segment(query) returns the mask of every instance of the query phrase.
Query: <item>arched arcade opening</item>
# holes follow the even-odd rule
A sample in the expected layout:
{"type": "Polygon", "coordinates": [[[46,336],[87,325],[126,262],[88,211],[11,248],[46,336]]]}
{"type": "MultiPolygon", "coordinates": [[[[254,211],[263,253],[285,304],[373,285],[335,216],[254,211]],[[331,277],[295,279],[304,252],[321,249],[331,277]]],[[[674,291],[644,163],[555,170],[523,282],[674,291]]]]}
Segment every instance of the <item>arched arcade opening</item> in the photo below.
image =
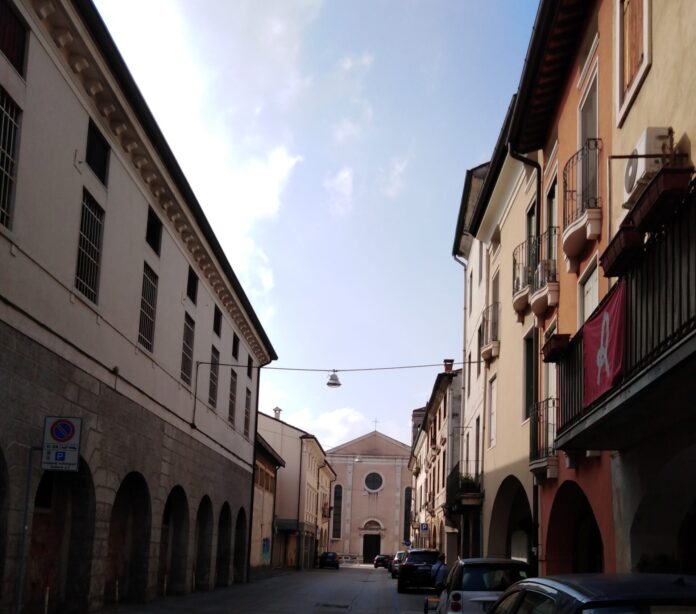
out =
{"type": "Polygon", "coordinates": [[[187,498],[182,486],[175,486],[168,496],[163,514],[161,530],[158,575],[158,591],[159,595],[176,594],[186,593],[186,574],[188,547],[189,517],[187,498]]]}
{"type": "Polygon", "coordinates": [[[500,556],[528,561],[532,559],[533,532],[534,528],[531,509],[524,486],[516,476],[509,475],[503,481],[497,491],[491,513],[488,540],[488,556],[500,556]]]}

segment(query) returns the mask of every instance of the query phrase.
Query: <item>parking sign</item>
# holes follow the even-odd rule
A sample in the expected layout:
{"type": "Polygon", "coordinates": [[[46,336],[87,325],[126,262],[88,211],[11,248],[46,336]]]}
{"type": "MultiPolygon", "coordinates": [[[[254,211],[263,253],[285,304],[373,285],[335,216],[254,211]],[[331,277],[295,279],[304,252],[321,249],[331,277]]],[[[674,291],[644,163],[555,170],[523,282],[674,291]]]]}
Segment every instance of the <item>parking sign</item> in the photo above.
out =
{"type": "Polygon", "coordinates": [[[45,417],[42,453],[42,467],[45,470],[78,472],[79,463],[81,428],[82,419],[73,417],[45,417]]]}

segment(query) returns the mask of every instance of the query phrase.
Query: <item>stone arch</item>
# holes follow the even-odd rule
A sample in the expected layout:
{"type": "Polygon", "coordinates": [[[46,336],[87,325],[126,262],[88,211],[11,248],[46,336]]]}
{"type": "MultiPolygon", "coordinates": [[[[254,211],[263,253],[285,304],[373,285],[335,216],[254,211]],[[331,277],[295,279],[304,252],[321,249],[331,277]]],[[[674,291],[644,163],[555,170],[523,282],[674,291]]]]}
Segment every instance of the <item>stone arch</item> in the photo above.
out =
{"type": "Polygon", "coordinates": [[[490,556],[499,556],[530,560],[533,540],[533,520],[530,506],[524,486],[516,476],[508,475],[501,483],[496,494],[491,513],[488,540],[488,552],[490,556]]]}
{"type": "Polygon", "coordinates": [[[188,503],[186,495],[182,487],[178,485],[171,490],[166,502],[163,513],[161,529],[158,576],[158,591],[160,595],[175,594],[182,594],[186,592],[187,586],[186,580],[188,545],[189,519],[188,503]]]}
{"type": "Polygon", "coordinates": [[[123,480],[117,492],[111,511],[108,544],[108,559],[105,582],[104,597],[105,602],[142,601],[146,599],[147,595],[149,560],[149,550],[151,535],[151,503],[149,489],[144,476],[137,472],[131,472],[123,480]]]}
{"type": "MultiPolygon", "coordinates": [[[[0,449],[0,578],[4,577],[4,565],[6,556],[7,544],[7,521],[9,502],[8,498],[9,488],[9,476],[5,459],[3,452],[0,449]]],[[[0,597],[2,594],[2,582],[0,582],[0,597]]]]}
{"type": "Polygon", "coordinates": [[[367,531],[376,531],[383,530],[383,524],[379,519],[375,518],[369,518],[363,523],[362,530],[367,531]]]}
{"type": "Polygon", "coordinates": [[[226,502],[222,506],[219,516],[218,525],[218,534],[216,563],[215,586],[228,586],[230,582],[231,549],[232,529],[232,519],[230,505],[226,502]]]}
{"type": "Polygon", "coordinates": [[[550,512],[546,541],[546,574],[602,572],[604,565],[603,540],[592,508],[584,492],[576,482],[568,480],[561,485],[556,493],[550,512]]]}
{"type": "Polygon", "coordinates": [[[235,583],[244,582],[246,577],[247,533],[247,522],[245,508],[240,508],[236,518],[233,560],[233,579],[235,583]]]}
{"type": "Polygon", "coordinates": [[[80,457],[78,472],[44,471],[35,492],[25,589],[25,601],[26,611],[43,611],[47,593],[48,595],[48,612],[87,611],[93,548],[95,516],[95,500],[94,485],[90,469],[84,458],[80,457]]]}
{"type": "Polygon", "coordinates": [[[696,573],[696,471],[690,470],[696,462],[696,445],[692,445],[676,454],[653,474],[648,476],[644,473],[644,487],[640,493],[640,498],[630,526],[631,564],[633,569],[647,572],[696,573]]]}
{"type": "Polygon", "coordinates": [[[213,531],[213,510],[211,500],[206,494],[201,500],[198,509],[196,517],[196,526],[194,552],[194,586],[196,590],[208,590],[210,587],[210,575],[212,555],[213,531]]]}

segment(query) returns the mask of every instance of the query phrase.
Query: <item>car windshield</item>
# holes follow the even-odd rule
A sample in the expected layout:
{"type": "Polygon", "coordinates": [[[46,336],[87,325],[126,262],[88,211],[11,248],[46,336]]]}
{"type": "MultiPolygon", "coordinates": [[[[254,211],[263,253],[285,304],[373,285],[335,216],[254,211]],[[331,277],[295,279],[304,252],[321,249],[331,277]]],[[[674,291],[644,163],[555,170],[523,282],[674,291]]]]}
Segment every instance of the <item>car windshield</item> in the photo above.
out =
{"type": "Polygon", "coordinates": [[[410,552],[406,560],[407,562],[412,563],[418,564],[425,563],[434,564],[437,560],[438,552],[410,552]]]}
{"type": "Polygon", "coordinates": [[[336,553],[332,552],[326,552],[328,553],[324,553],[324,557],[328,559],[332,559],[337,557],[336,553]]]}
{"type": "Polygon", "coordinates": [[[462,575],[457,578],[455,575],[455,584],[451,590],[474,591],[502,591],[506,589],[513,583],[517,581],[529,577],[526,570],[523,566],[485,564],[487,565],[468,565],[464,566],[462,575]]]}

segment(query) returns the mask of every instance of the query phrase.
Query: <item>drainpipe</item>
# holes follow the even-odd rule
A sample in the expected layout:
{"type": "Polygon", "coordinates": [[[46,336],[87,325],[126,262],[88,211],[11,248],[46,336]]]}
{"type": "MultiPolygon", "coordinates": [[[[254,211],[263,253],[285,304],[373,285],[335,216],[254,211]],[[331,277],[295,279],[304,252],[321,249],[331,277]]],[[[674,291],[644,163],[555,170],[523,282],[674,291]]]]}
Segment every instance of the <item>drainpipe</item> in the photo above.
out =
{"type": "MultiPolygon", "coordinates": [[[[463,290],[463,354],[461,380],[460,419],[460,426],[464,427],[459,430],[458,436],[461,438],[466,427],[465,420],[466,378],[465,371],[465,366],[468,370],[466,351],[467,339],[467,281],[468,261],[460,258],[456,255],[453,255],[454,260],[462,266],[464,279],[463,290]]],[[[459,543],[459,553],[464,554],[464,545],[463,516],[460,516],[459,529],[460,536],[459,543]]],[[[468,459],[463,459],[463,453],[464,447],[461,441],[459,443],[459,451],[460,471],[463,465],[462,460],[468,461],[468,459]]],[[[462,473],[467,473],[467,470],[462,473]]]]}
{"type": "MultiPolygon", "coordinates": [[[[541,221],[541,200],[542,194],[541,167],[539,163],[521,155],[513,149],[512,144],[508,141],[508,153],[514,159],[524,164],[532,167],[536,173],[536,229],[537,237],[540,237],[541,221]]],[[[532,547],[532,566],[538,572],[539,524],[539,490],[536,478],[533,479],[533,516],[532,520],[533,524],[532,547]]],[[[539,344],[539,332],[535,330],[533,336],[533,354],[535,358],[539,356],[540,349],[539,344]]],[[[538,364],[538,360],[534,359],[535,402],[537,401],[539,372],[538,364]]]]}

